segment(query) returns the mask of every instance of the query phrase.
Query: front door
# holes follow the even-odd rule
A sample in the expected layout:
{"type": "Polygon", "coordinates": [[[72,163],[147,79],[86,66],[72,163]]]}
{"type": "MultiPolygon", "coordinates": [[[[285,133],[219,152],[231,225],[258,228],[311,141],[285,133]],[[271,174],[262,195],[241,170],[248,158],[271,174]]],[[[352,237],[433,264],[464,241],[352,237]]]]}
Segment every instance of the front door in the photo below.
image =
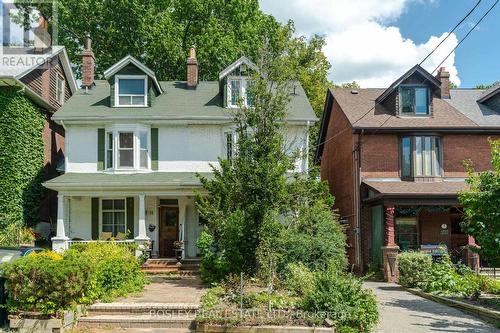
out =
{"type": "Polygon", "coordinates": [[[178,207],[159,207],[160,219],[160,224],[159,247],[160,257],[166,258],[167,257],[175,257],[174,242],[179,240],[179,211],[178,207]]]}

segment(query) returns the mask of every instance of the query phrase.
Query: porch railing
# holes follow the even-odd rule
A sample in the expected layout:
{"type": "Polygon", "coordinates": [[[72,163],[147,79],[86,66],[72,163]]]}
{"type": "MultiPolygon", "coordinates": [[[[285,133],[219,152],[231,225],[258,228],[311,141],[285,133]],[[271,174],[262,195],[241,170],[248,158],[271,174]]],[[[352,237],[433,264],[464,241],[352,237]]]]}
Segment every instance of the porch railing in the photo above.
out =
{"type": "Polygon", "coordinates": [[[126,244],[135,243],[134,239],[128,239],[126,240],[69,240],[68,243],[68,248],[75,244],[100,242],[103,243],[107,243],[126,244]]]}

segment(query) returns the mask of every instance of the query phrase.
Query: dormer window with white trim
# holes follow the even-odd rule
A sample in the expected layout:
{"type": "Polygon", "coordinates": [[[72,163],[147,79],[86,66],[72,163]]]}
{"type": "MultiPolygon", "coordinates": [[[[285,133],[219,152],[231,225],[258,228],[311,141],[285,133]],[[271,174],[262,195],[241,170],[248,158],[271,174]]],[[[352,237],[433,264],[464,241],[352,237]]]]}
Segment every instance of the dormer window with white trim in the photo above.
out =
{"type": "Polygon", "coordinates": [[[239,107],[240,102],[242,106],[249,107],[253,106],[254,101],[252,87],[254,81],[247,77],[232,77],[228,78],[228,83],[227,87],[228,91],[227,96],[228,98],[227,103],[228,107],[233,108],[239,107]]]}
{"type": "Polygon", "coordinates": [[[147,76],[137,75],[115,75],[115,106],[122,107],[142,107],[147,106],[147,76]]]}
{"type": "Polygon", "coordinates": [[[429,91],[428,87],[422,86],[408,86],[402,85],[399,90],[400,92],[400,114],[403,116],[424,116],[429,115],[429,106],[430,102],[429,95],[429,91]]]}

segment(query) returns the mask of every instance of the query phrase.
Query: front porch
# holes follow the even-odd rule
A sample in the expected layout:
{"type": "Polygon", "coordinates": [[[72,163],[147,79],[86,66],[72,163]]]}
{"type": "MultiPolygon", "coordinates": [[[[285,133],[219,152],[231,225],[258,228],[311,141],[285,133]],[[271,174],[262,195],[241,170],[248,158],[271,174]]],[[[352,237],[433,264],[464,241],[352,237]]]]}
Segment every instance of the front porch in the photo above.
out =
{"type": "Polygon", "coordinates": [[[96,194],[68,192],[58,194],[58,215],[56,236],[52,238],[53,250],[58,251],[64,251],[74,244],[96,241],[111,241],[125,243],[136,243],[145,249],[150,248],[152,258],[176,258],[181,249],[183,258],[195,258],[199,255],[196,243],[201,229],[199,216],[194,204],[194,194],[188,195],[148,195],[144,193],[107,193],[103,192],[96,194]]]}

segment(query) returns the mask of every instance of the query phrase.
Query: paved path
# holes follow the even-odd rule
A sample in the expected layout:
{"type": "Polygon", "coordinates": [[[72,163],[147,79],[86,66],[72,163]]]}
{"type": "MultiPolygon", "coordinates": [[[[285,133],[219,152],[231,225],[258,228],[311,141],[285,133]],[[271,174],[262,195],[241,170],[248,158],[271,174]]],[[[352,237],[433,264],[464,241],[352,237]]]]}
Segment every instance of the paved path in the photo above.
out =
{"type": "Polygon", "coordinates": [[[482,321],[453,308],[425,299],[407,292],[397,285],[380,282],[365,282],[365,286],[374,290],[377,296],[379,302],[380,314],[380,322],[377,328],[373,332],[382,333],[415,333],[448,332],[485,333],[499,333],[500,331],[492,326],[482,321]]]}

